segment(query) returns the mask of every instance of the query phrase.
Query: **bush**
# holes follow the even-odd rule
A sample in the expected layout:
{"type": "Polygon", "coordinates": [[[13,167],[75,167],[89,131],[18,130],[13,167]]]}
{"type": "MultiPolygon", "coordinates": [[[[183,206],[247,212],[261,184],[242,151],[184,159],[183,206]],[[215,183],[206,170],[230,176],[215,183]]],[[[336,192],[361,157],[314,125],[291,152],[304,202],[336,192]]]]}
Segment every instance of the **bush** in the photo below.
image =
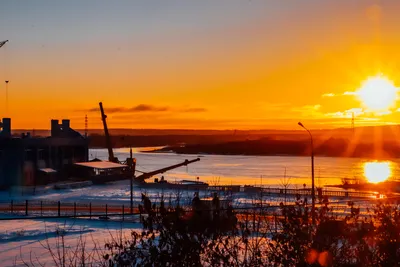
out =
{"type": "Polygon", "coordinates": [[[311,223],[310,208],[306,200],[299,199],[294,206],[283,206],[274,211],[267,207],[249,210],[235,214],[231,211],[199,208],[189,212],[179,208],[166,210],[161,208],[157,215],[154,209],[148,211],[149,215],[143,221],[144,229],[142,233],[132,233],[132,239],[122,244],[112,243],[105,245],[110,253],[105,256],[106,265],[113,266],[375,266],[400,266],[400,236],[399,213],[397,204],[380,202],[365,215],[360,215],[360,210],[352,202],[348,203],[349,215],[338,217],[326,201],[317,208],[315,225],[311,223]]]}

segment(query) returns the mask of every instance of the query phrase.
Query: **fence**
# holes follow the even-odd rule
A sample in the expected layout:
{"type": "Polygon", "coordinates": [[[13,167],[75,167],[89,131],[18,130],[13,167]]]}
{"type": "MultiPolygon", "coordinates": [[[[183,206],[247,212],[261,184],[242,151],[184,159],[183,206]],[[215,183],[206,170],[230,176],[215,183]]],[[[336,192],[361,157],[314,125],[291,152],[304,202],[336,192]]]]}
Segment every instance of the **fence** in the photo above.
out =
{"type": "Polygon", "coordinates": [[[138,210],[136,207],[131,210],[129,206],[122,205],[96,204],[89,203],[45,201],[33,200],[18,201],[12,200],[8,202],[0,202],[0,211],[4,214],[35,217],[90,217],[88,218],[103,216],[107,217],[110,216],[120,216],[124,219],[125,215],[137,214],[138,210]]]}
{"type": "MultiPolygon", "coordinates": [[[[103,217],[107,219],[110,216],[116,216],[125,220],[125,216],[130,216],[130,220],[133,215],[142,215],[136,205],[132,209],[128,205],[90,203],[80,202],[67,202],[38,200],[11,200],[7,202],[0,202],[0,213],[11,215],[23,216],[23,218],[33,217],[50,218],[56,218],[61,217],[68,218],[81,217],[94,218],[103,217]]],[[[316,191],[317,197],[323,196],[353,198],[359,198],[359,202],[363,199],[381,199],[383,195],[375,194],[371,192],[339,191],[327,190],[316,191]]],[[[307,196],[311,196],[311,189],[292,189],[270,188],[264,188],[258,187],[259,192],[265,197],[270,196],[292,196],[299,195],[303,197],[307,196]]],[[[269,202],[265,206],[263,201],[251,203],[251,206],[243,207],[235,206],[234,210],[240,213],[246,210],[265,208],[269,209],[270,212],[280,207],[269,202]]],[[[337,209],[342,211],[347,209],[345,203],[341,204],[338,202],[332,202],[332,204],[337,205],[337,209]]],[[[394,200],[399,200],[398,196],[388,197],[394,200]]],[[[4,220],[11,219],[3,217],[0,220],[4,220]]],[[[283,203],[287,206],[289,205],[284,202],[283,203]]],[[[187,206],[191,205],[187,202],[187,206]]]]}
{"type": "MultiPolygon", "coordinates": [[[[364,198],[371,199],[375,198],[377,199],[384,198],[384,195],[379,193],[363,191],[348,191],[330,190],[325,189],[321,190],[315,190],[316,197],[327,197],[350,198],[364,198]]],[[[299,195],[303,197],[306,196],[311,196],[312,192],[310,188],[304,189],[293,189],[275,188],[255,187],[250,188],[245,188],[245,192],[261,192],[266,195],[276,195],[280,196],[285,195],[292,196],[299,195]]]]}

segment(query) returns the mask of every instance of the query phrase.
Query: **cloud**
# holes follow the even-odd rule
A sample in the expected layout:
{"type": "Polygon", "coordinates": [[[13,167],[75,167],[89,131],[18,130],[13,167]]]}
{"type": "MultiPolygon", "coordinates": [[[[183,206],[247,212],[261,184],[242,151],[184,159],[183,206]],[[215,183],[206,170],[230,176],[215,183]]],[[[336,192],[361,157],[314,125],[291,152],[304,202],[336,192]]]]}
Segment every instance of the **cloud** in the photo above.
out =
{"type": "Polygon", "coordinates": [[[338,111],[336,112],[326,113],[325,116],[335,118],[342,118],[346,117],[344,112],[338,111]]]}
{"type": "Polygon", "coordinates": [[[389,115],[393,113],[389,110],[387,110],[385,111],[376,112],[375,114],[379,116],[389,115]]]}
{"type": "Polygon", "coordinates": [[[144,112],[148,111],[159,112],[168,111],[171,109],[168,107],[157,107],[150,105],[144,104],[140,104],[131,108],[127,109],[127,112],[144,112]]]}
{"type": "Polygon", "coordinates": [[[320,103],[315,105],[307,105],[300,107],[295,107],[291,109],[292,112],[303,113],[308,113],[318,111],[321,107],[320,103]]]}
{"type": "MultiPolygon", "coordinates": [[[[106,109],[108,113],[127,112],[125,111],[128,109],[121,107],[111,107],[113,108],[108,108],[106,109]]],[[[98,108],[91,108],[87,110],[79,110],[77,111],[92,112],[98,112],[101,110],[98,108]]]]}
{"type": "Polygon", "coordinates": [[[336,95],[333,93],[326,93],[321,96],[323,97],[333,97],[336,95]]]}
{"type": "MultiPolygon", "coordinates": [[[[166,106],[156,106],[145,104],[140,104],[129,108],[123,107],[109,107],[105,108],[105,113],[111,114],[112,113],[129,113],[150,112],[166,112],[170,111],[179,112],[187,112],[192,113],[205,112],[208,110],[204,108],[191,107],[193,108],[187,107],[189,108],[173,108],[166,106]]],[[[86,112],[99,112],[99,108],[91,108],[87,110],[76,110],[81,112],[83,111],[86,112]]]]}
{"type": "Polygon", "coordinates": [[[187,108],[185,109],[181,109],[182,112],[191,112],[195,113],[200,112],[205,112],[208,110],[204,108],[187,108]]]}
{"type": "Polygon", "coordinates": [[[357,95],[357,92],[347,91],[345,92],[340,94],[328,93],[322,95],[322,97],[329,97],[342,96],[353,95],[357,95]]]}
{"type": "Polygon", "coordinates": [[[349,95],[357,95],[357,92],[347,91],[343,93],[344,96],[349,95]]]}
{"type": "Polygon", "coordinates": [[[329,113],[325,113],[325,116],[333,118],[350,118],[354,115],[356,117],[363,115],[365,112],[360,108],[352,108],[344,111],[340,111],[329,113]]]}
{"type": "Polygon", "coordinates": [[[354,113],[355,116],[363,115],[365,113],[362,108],[352,108],[345,111],[348,113],[354,113]]]}
{"type": "Polygon", "coordinates": [[[302,111],[316,111],[320,109],[321,107],[321,105],[319,104],[315,104],[317,105],[306,105],[300,108],[299,110],[302,111]]]}
{"type": "Polygon", "coordinates": [[[328,93],[323,94],[322,97],[331,97],[342,96],[346,96],[357,95],[357,92],[349,91],[347,91],[340,94],[328,93]]]}

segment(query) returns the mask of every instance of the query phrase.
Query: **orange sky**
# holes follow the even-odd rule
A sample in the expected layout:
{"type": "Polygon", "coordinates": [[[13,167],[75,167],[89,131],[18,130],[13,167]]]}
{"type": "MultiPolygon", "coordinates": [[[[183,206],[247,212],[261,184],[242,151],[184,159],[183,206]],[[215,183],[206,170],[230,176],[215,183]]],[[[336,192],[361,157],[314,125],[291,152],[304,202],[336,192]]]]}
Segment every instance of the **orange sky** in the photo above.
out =
{"type": "MultiPolygon", "coordinates": [[[[200,3],[173,1],[168,5],[162,2],[138,3],[122,1],[68,2],[41,1],[21,4],[14,1],[0,2],[0,39],[11,40],[0,51],[0,80],[9,80],[9,109],[6,115],[5,105],[0,105],[0,116],[12,116],[14,128],[49,128],[51,118],[70,118],[73,127],[83,128],[85,113],[89,118],[89,128],[102,128],[97,103],[102,100],[112,128],[176,128],[199,129],[298,129],[297,121],[301,121],[310,128],[326,128],[350,126],[352,111],[356,114],[356,125],[396,123],[400,116],[396,106],[386,115],[371,114],[365,111],[355,96],[347,93],[358,90],[362,82],[370,76],[382,73],[400,87],[398,64],[400,60],[400,17],[396,12],[400,7],[400,1],[353,0],[340,2],[334,0],[301,2],[290,0],[286,1],[247,1],[243,3],[206,1],[200,3]]],[[[0,102],[5,103],[4,84],[0,85],[0,102]]]]}

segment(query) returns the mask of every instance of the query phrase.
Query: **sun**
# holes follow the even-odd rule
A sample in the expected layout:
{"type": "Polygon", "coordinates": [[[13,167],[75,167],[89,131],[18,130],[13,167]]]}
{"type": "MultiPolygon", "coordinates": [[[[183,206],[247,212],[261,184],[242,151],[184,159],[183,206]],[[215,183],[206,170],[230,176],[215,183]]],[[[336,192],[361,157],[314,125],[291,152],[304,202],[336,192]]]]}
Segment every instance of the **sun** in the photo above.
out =
{"type": "Polygon", "coordinates": [[[391,176],[391,166],[390,162],[366,162],[364,165],[364,174],[368,181],[368,182],[373,183],[377,183],[385,181],[391,176]]]}
{"type": "Polygon", "coordinates": [[[384,76],[379,75],[368,78],[366,81],[364,81],[360,89],[355,93],[366,108],[371,111],[386,111],[395,105],[397,98],[397,94],[398,90],[390,80],[384,76]]]}

